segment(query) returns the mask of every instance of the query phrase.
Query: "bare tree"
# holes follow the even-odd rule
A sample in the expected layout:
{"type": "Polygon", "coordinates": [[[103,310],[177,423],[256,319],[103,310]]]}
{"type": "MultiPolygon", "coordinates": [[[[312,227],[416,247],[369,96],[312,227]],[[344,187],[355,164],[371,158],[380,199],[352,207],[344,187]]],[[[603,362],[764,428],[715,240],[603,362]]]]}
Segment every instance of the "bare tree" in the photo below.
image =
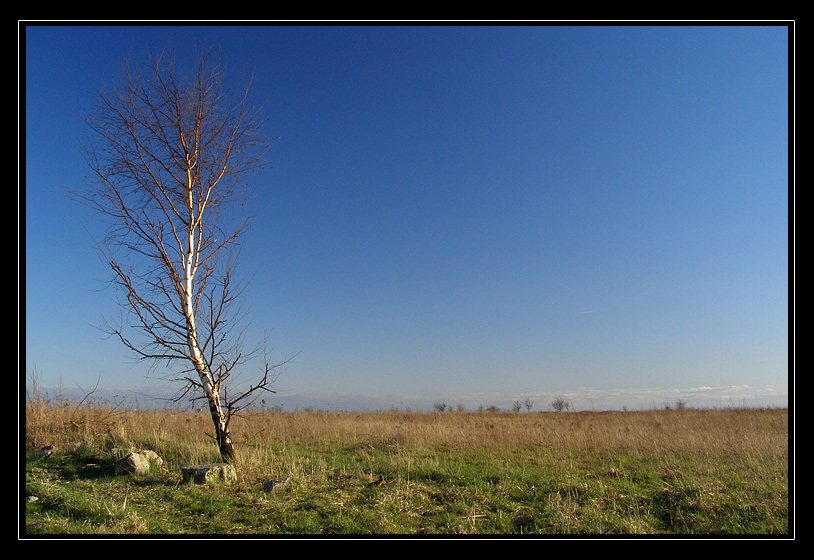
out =
{"type": "Polygon", "coordinates": [[[557,397],[551,401],[550,405],[553,410],[557,412],[567,411],[571,408],[571,404],[568,401],[561,397],[557,397]]]}
{"type": "Polygon", "coordinates": [[[438,412],[444,412],[447,408],[447,406],[445,402],[436,402],[433,404],[433,408],[438,412]]]}
{"type": "Polygon", "coordinates": [[[75,196],[107,218],[109,227],[99,246],[123,298],[121,302],[126,314],[120,326],[104,325],[142,360],[152,361],[154,367],[166,366],[161,375],[181,385],[175,399],[205,399],[213,420],[218,447],[224,462],[235,463],[235,450],[230,434],[230,419],[264,391],[273,392],[271,385],[285,361],[271,365],[265,352],[265,339],[248,352],[242,342],[246,316],[238,303],[244,286],[235,277],[237,243],[252,219],[243,215],[246,174],[262,168],[262,157],[268,145],[260,133],[259,111],[247,107],[248,86],[228,88],[211,49],[203,51],[193,72],[180,76],[170,56],[148,57],[141,74],[130,61],[125,64],[121,85],[100,94],[100,104],[87,120],[91,137],[84,154],[93,172],[91,186],[75,196]],[[248,359],[262,353],[263,363],[254,382],[238,389],[236,373],[248,359]]]}

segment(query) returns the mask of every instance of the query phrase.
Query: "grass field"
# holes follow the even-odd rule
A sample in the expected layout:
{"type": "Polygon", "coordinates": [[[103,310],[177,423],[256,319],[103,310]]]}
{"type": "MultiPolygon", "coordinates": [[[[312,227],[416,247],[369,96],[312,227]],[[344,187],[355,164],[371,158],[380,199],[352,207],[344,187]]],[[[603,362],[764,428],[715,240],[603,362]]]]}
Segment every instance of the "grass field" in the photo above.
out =
{"type": "Polygon", "coordinates": [[[790,532],[788,409],[695,409],[624,412],[373,412],[369,413],[335,412],[252,413],[232,421],[238,456],[238,482],[203,485],[181,482],[180,465],[219,462],[209,417],[203,413],[162,410],[121,410],[106,404],[78,404],[29,397],[26,401],[24,516],[23,537],[48,534],[199,535],[205,534],[296,535],[495,535],[680,535],[695,534],[788,536],[790,532]],[[152,448],[166,464],[132,477],[115,477],[110,449],[117,447],[152,448]],[[273,478],[289,479],[283,489],[265,493],[263,482],[273,478]],[[54,453],[44,458],[37,450],[50,443],[54,453]]]}

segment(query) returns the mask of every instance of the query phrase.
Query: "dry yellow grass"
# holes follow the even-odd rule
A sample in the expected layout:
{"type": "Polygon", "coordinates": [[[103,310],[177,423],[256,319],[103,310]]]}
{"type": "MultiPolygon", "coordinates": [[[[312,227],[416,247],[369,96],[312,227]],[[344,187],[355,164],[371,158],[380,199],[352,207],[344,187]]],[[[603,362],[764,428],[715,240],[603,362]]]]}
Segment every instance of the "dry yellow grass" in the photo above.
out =
{"type": "MultiPolygon", "coordinates": [[[[498,412],[338,412],[252,413],[233,419],[232,429],[237,451],[238,486],[245,491],[208,494],[208,510],[221,512],[211,523],[185,516],[183,532],[454,532],[535,532],[622,533],[673,532],[786,533],[788,529],[788,409],[685,409],[596,413],[588,412],[528,413],[498,412]],[[290,478],[290,491],[271,501],[262,492],[263,481],[279,476],[290,478]]],[[[108,492],[114,502],[123,490],[135,509],[128,518],[117,514],[114,531],[172,532],[180,529],[161,521],[200,493],[175,489],[180,482],[179,465],[220,461],[211,433],[211,420],[206,413],[172,410],[120,410],[105,404],[77,404],[29,398],[26,403],[26,446],[31,451],[51,443],[60,452],[80,451],[84,457],[104,457],[110,447],[152,448],[164,458],[168,469],[155,475],[157,484],[141,487],[77,480],[72,501],[90,492],[108,492]]],[[[67,518],[51,523],[35,507],[28,522],[33,530],[81,532],[90,529],[67,518]]],[[[28,482],[33,491],[68,499],[68,487],[53,487],[35,465],[28,482]]],[[[99,504],[88,507],[88,517],[104,514],[99,504]]]]}
{"type": "MultiPolygon", "coordinates": [[[[458,450],[479,450],[536,447],[558,451],[588,452],[599,455],[620,453],[651,456],[727,457],[731,460],[757,461],[770,458],[788,458],[788,411],[783,409],[686,409],[629,412],[499,413],[477,412],[336,412],[250,413],[233,419],[233,432],[241,462],[247,467],[272,460],[287,448],[342,445],[349,446],[442,446],[458,450]]],[[[108,405],[78,405],[67,402],[56,404],[40,400],[29,400],[26,404],[26,444],[30,450],[50,443],[60,449],[73,449],[80,445],[93,447],[128,446],[153,447],[178,456],[181,461],[217,461],[216,450],[210,437],[212,421],[206,413],[171,410],[120,410],[108,405]]]]}

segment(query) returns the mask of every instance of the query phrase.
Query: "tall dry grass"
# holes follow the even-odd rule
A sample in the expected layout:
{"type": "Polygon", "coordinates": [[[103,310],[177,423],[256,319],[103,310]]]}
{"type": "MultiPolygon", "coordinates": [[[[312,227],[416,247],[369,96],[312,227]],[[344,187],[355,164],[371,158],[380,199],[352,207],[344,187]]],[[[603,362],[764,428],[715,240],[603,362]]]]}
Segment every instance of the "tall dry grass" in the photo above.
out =
{"type": "MultiPolygon", "coordinates": [[[[241,470],[246,476],[265,476],[270,471],[297,472],[307,468],[303,450],[324,450],[365,446],[372,448],[405,450],[442,447],[452,451],[494,453],[531,448],[567,455],[587,453],[596,457],[631,456],[692,459],[699,462],[725,459],[762,470],[764,462],[788,461],[788,411],[784,409],[688,409],[627,412],[494,413],[490,412],[341,412],[249,413],[233,419],[232,428],[241,470]]],[[[26,445],[29,450],[49,444],[68,451],[82,447],[99,450],[115,447],[153,448],[172,464],[219,461],[209,414],[191,411],[122,409],[108,403],[78,403],[28,394],[25,402],[26,445]]]]}
{"type": "MultiPolygon", "coordinates": [[[[237,495],[265,518],[249,522],[240,507],[213,528],[200,528],[190,519],[184,530],[264,530],[285,525],[310,534],[330,527],[356,532],[411,532],[428,528],[446,532],[511,532],[517,528],[500,520],[528,520],[538,531],[575,533],[693,531],[784,533],[788,531],[788,410],[784,409],[686,409],[596,413],[590,412],[252,412],[232,419],[240,489],[261,489],[268,478],[287,477],[291,491],[272,503],[259,493],[213,492],[209,499],[232,503],[237,495]]],[[[105,402],[52,399],[31,390],[25,399],[25,445],[30,451],[51,444],[60,452],[79,452],[77,464],[98,464],[113,447],[151,448],[164,458],[166,470],[149,475],[165,483],[143,487],[117,485],[99,486],[77,480],[77,491],[55,484],[34,467],[30,484],[37,492],[75,505],[86,494],[108,493],[113,503],[130,492],[158,493],[179,485],[181,464],[220,462],[209,416],[202,412],[124,408],[105,402]]],[[[169,530],[160,521],[172,507],[184,507],[189,495],[171,492],[158,504],[139,494],[141,517],[115,517],[123,524],[151,518],[135,529],[116,525],[115,530],[144,532],[169,530]]],[[[45,522],[32,513],[32,526],[45,522]]],[[[57,522],[50,530],[63,531],[57,522]]],[[[62,523],[71,524],[68,513],[62,523]]]]}

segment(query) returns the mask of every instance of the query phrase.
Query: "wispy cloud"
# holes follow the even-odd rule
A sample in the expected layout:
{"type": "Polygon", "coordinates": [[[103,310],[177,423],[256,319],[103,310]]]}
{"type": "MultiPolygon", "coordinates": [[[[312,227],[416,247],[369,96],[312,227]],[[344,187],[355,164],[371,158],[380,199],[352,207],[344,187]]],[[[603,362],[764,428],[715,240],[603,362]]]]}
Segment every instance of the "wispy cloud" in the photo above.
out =
{"type": "MultiPolygon", "coordinates": [[[[442,402],[451,407],[461,406],[468,412],[493,406],[509,411],[515,402],[533,401],[533,411],[548,411],[554,399],[566,399],[576,411],[629,410],[647,410],[675,406],[680,400],[688,406],[698,408],[752,407],[789,407],[788,386],[763,386],[733,385],[715,387],[707,386],[691,387],[680,389],[656,388],[621,388],[605,389],[585,387],[557,392],[529,392],[513,394],[498,392],[450,392],[431,395],[419,395],[404,393],[367,394],[346,392],[307,392],[281,391],[267,402],[268,407],[281,406],[286,412],[306,409],[352,411],[397,410],[429,411],[434,409],[436,403],[442,402]]],[[[137,399],[140,405],[148,408],[169,406],[167,399],[169,393],[167,387],[151,387],[131,391],[100,389],[95,396],[116,401],[123,399],[131,404],[137,399]]],[[[65,394],[69,398],[82,396],[65,394]]]]}

